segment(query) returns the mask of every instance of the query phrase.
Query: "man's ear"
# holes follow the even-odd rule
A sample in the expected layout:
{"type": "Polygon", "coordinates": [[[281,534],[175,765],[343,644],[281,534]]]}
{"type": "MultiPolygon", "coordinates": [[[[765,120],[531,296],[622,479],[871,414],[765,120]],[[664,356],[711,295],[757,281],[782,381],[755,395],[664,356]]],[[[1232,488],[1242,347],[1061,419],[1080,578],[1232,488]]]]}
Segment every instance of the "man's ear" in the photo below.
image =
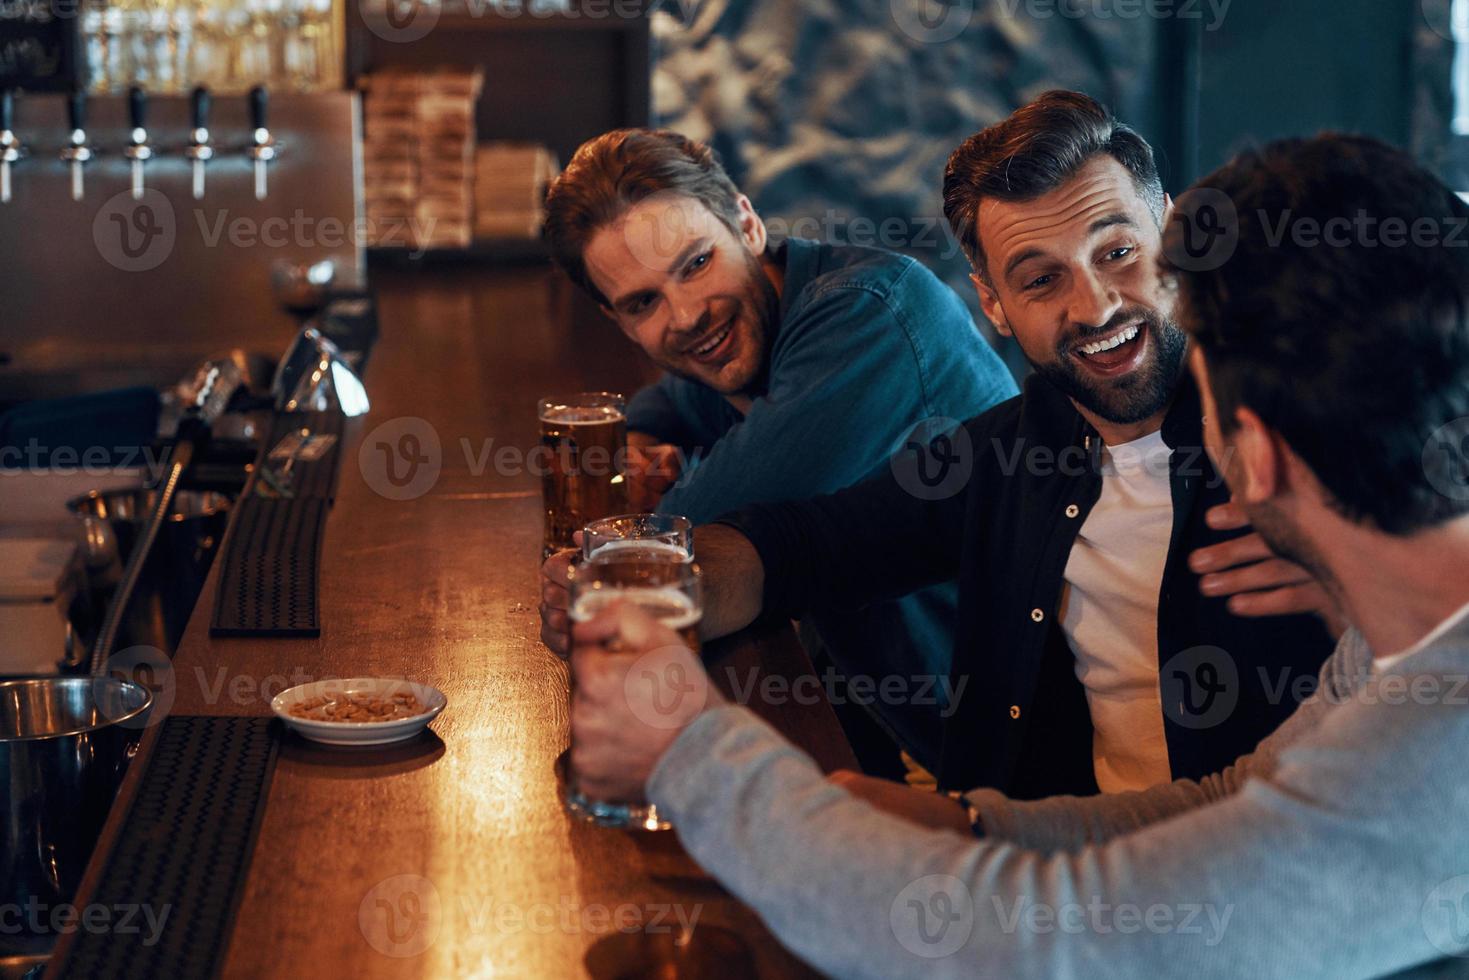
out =
{"type": "Polygon", "coordinates": [[[739,194],[736,200],[739,216],[739,229],[742,240],[752,253],[758,256],[764,253],[768,242],[768,233],[763,221],[755,210],[751,201],[745,194],[739,194]]]}
{"type": "Polygon", "coordinates": [[[1235,414],[1237,427],[1231,438],[1231,450],[1237,455],[1238,469],[1243,478],[1243,485],[1236,489],[1236,495],[1244,504],[1263,504],[1279,496],[1287,489],[1286,467],[1288,448],[1279,434],[1266,425],[1258,415],[1247,407],[1239,407],[1235,414]]]}
{"type": "Polygon", "coordinates": [[[976,273],[972,272],[969,277],[976,290],[983,313],[992,324],[1000,335],[1008,337],[1014,336],[1009,326],[998,294],[994,288],[985,282],[983,278],[976,273]]]}

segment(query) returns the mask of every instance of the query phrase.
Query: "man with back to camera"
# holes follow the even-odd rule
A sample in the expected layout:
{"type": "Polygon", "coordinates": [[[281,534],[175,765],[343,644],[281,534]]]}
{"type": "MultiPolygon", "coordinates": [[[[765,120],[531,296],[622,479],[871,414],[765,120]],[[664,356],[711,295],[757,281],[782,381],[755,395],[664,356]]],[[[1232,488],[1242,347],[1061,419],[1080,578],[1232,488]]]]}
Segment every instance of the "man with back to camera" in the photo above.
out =
{"type": "MultiPolygon", "coordinates": [[[[708,147],[669,131],[630,129],[610,132],[583,144],[548,193],[546,233],[553,257],[570,278],[597,300],[606,314],[666,372],[660,381],[633,396],[628,408],[629,442],[655,461],[696,457],[677,481],[633,479],[634,504],[704,522],[737,507],[836,490],[883,470],[917,425],[931,418],[968,418],[1015,394],[1014,379],[982,337],[959,297],[914,259],[878,249],[827,244],[795,238],[773,246],[748,197],[738,191],[708,147]]],[[[837,617],[809,611],[837,667],[845,674],[936,675],[946,682],[957,589],[950,582],[837,617]]],[[[933,704],[874,706],[884,725],[919,759],[935,764],[943,685],[929,684],[933,704]]],[[[864,743],[863,716],[840,712],[867,765],[880,766],[864,743]]],[[[564,631],[547,631],[547,644],[564,655],[564,631]]],[[[568,554],[551,557],[546,567],[564,575],[568,554]]]]}
{"type": "MultiPolygon", "coordinates": [[[[1448,243],[1469,217],[1469,206],[1403,153],[1363,137],[1283,141],[1240,158],[1200,183],[1237,207],[1238,251],[1220,266],[1185,272],[1164,263],[1161,279],[1180,292],[1179,317],[1195,344],[1190,363],[1202,395],[1207,444],[1249,520],[1275,551],[1311,569],[1351,624],[1305,705],[1252,753],[1218,773],[1134,793],[1019,803],[989,789],[969,793],[963,803],[895,788],[925,804],[887,813],[825,781],[817,767],[750,712],[724,703],[678,638],[628,604],[578,625],[572,759],[587,791],[608,799],[649,797],[671,819],[690,854],[751,906],[786,944],[826,974],[844,977],[1048,976],[1060,979],[1152,976],[1296,978],[1463,977],[1469,948],[1469,784],[1461,777],[1469,743],[1469,370],[1469,250],[1448,243]],[[1365,217],[1350,240],[1277,234],[1292,221],[1314,228],[1365,217]],[[691,689],[668,712],[670,666],[691,689]],[[615,636],[631,649],[617,654],[594,645],[615,636]],[[627,684],[631,669],[665,683],[627,684]]],[[[1192,269],[1185,243],[1208,196],[1182,200],[1166,251],[1192,269]]]]}
{"type": "MultiPolygon", "coordinates": [[[[973,264],[973,280],[986,313],[1001,333],[1014,337],[1035,369],[1022,395],[972,420],[954,435],[954,445],[967,445],[970,474],[948,497],[920,500],[897,467],[860,488],[809,503],[744,510],[696,534],[696,548],[709,585],[703,632],[713,637],[742,627],[759,613],[859,607],[862,602],[958,577],[962,595],[954,629],[952,690],[966,690],[945,726],[938,776],[945,787],[991,786],[1018,798],[1135,790],[1178,778],[1202,778],[1250,750],[1294,709],[1295,681],[1312,679],[1333,643],[1311,612],[1326,607],[1324,595],[1301,568],[1274,557],[1258,533],[1232,534],[1245,524],[1205,454],[1197,390],[1184,371],[1185,335],[1170,318],[1173,299],[1155,276],[1166,200],[1149,145],[1085,94],[1053,91],[964,143],[951,157],[945,179],[945,214],[973,264]]],[[[545,601],[564,605],[564,593],[550,580],[545,601]]],[[[855,780],[853,787],[882,794],[886,787],[855,780]]]]}

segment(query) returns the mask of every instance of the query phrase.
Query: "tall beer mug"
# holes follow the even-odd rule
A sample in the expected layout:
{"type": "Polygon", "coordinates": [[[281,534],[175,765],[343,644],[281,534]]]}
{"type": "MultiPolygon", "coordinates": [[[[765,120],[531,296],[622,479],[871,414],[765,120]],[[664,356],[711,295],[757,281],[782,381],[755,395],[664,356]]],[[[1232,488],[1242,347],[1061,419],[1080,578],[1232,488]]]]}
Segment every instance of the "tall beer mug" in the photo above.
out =
{"type": "Polygon", "coordinates": [[[542,480],[545,516],[543,558],[560,549],[573,547],[573,533],[590,521],[626,512],[628,503],[624,466],[626,454],[626,420],[624,396],[615,393],[593,392],[540,399],[539,412],[542,446],[547,450],[542,480]]]}
{"type": "MultiPolygon", "coordinates": [[[[589,621],[610,603],[629,601],[679,635],[680,641],[698,656],[700,650],[699,627],[703,612],[702,577],[699,567],[691,561],[670,561],[666,559],[648,562],[619,560],[580,562],[570,570],[569,617],[574,624],[589,621]]],[[[574,771],[568,761],[565,806],[570,813],[601,826],[629,830],[666,830],[671,826],[650,803],[591,799],[580,791],[574,771]]],[[[574,699],[574,673],[571,694],[574,699]]],[[[608,647],[616,649],[615,641],[608,647]]]]}

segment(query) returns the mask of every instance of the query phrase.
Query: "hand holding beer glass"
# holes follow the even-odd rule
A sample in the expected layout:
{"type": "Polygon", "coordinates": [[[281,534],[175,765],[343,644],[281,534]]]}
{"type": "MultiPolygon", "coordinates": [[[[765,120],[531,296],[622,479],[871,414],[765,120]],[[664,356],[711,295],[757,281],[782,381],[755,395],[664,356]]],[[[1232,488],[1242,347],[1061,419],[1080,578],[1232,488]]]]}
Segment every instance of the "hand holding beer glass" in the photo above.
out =
{"type": "Polygon", "coordinates": [[[641,801],[641,781],[647,777],[648,750],[672,739],[704,707],[710,696],[707,678],[698,659],[702,598],[700,573],[695,563],[663,559],[583,562],[570,569],[570,616],[572,627],[572,749],[567,775],[567,806],[570,811],[603,826],[626,829],[661,830],[669,826],[652,805],[641,801]],[[603,784],[617,786],[617,798],[601,799],[582,790],[577,771],[590,762],[603,784]]]}
{"type": "Polygon", "coordinates": [[[638,563],[669,561],[688,562],[693,560],[693,523],[682,516],[650,514],[626,514],[591,522],[580,531],[580,554],[566,551],[552,555],[543,563],[541,575],[541,598],[542,640],[552,652],[564,658],[569,656],[568,590],[571,565],[584,561],[614,561],[635,563],[625,573],[635,573],[638,563]]]}
{"type": "Polygon", "coordinates": [[[623,470],[627,453],[625,401],[622,395],[602,391],[540,399],[539,410],[542,443],[550,452],[543,478],[545,518],[543,559],[560,549],[573,547],[573,533],[588,522],[628,511],[626,479],[623,470]]]}

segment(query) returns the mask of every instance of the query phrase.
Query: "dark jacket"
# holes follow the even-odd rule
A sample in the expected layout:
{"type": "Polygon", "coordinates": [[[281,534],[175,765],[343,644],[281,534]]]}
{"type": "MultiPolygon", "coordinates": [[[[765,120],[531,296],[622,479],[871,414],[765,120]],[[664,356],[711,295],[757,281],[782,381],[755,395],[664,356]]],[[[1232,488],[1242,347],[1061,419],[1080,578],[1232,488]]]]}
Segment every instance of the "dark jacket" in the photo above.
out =
{"type": "MultiPolygon", "coordinates": [[[[1058,618],[1065,570],[1075,538],[1101,493],[1100,438],[1063,394],[1039,377],[1030,378],[1021,394],[970,421],[943,443],[936,442],[863,485],[807,501],[749,508],[724,519],[751,539],[765,564],[765,610],[793,614],[813,609],[846,610],[956,577],[961,591],[951,673],[953,685],[965,685],[944,728],[939,780],[946,787],[990,786],[1022,800],[1060,793],[1094,793],[1091,723],[1085,694],[1058,618]],[[967,479],[942,481],[959,489],[940,499],[914,485],[915,471],[935,475],[951,467],[969,467],[967,479]]],[[[1158,644],[1167,741],[1174,778],[1198,778],[1228,766],[1286,719],[1334,646],[1327,632],[1312,615],[1249,619],[1230,614],[1224,599],[1204,597],[1186,561],[1193,550],[1234,537],[1206,526],[1205,511],[1229,500],[1229,491],[1202,449],[1202,422],[1197,390],[1186,376],[1162,428],[1171,452],[1174,527],[1159,595],[1158,644]]],[[[872,670],[901,672],[904,665],[884,662],[872,670]]]]}

